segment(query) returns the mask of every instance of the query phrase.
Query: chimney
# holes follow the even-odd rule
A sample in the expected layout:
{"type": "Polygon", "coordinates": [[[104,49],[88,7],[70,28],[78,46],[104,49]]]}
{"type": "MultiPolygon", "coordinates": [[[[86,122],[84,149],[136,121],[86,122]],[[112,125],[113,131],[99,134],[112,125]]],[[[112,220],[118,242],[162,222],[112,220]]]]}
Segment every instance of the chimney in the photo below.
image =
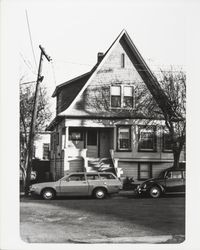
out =
{"type": "Polygon", "coordinates": [[[104,53],[102,52],[98,52],[97,57],[97,62],[100,63],[104,56],[104,53]]]}

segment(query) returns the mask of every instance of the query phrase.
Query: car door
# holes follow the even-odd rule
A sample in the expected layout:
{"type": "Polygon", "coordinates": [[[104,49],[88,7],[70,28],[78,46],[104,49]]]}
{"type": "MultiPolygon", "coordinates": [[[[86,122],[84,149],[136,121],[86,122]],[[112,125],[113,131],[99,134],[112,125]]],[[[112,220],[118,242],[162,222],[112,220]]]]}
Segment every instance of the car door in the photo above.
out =
{"type": "Polygon", "coordinates": [[[60,195],[67,196],[83,196],[88,195],[88,183],[85,177],[85,174],[83,173],[78,174],[78,173],[76,174],[72,174],[65,178],[60,181],[60,195]]]}
{"type": "Polygon", "coordinates": [[[165,179],[166,177],[166,192],[184,192],[184,181],[182,173],[182,171],[177,170],[175,171],[170,171],[167,173],[165,179]]]}

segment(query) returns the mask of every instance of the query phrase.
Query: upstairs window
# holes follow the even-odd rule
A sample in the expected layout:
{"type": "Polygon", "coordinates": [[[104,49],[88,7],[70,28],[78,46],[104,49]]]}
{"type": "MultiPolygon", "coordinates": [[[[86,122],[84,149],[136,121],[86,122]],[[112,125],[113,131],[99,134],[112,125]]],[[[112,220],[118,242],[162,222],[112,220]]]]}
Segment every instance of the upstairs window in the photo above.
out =
{"type": "Polygon", "coordinates": [[[110,88],[110,92],[111,98],[110,96],[111,104],[111,108],[126,108],[124,109],[133,108],[134,106],[134,86],[127,86],[122,85],[118,86],[111,86],[110,88]]]}
{"type": "Polygon", "coordinates": [[[133,87],[131,86],[124,86],[123,100],[123,104],[124,108],[133,108],[133,87]]]}
{"type": "Polygon", "coordinates": [[[118,150],[121,151],[130,151],[131,149],[131,127],[129,126],[121,126],[119,127],[118,128],[118,133],[117,135],[118,139],[117,137],[118,143],[118,150]]]}
{"type": "Polygon", "coordinates": [[[139,126],[139,140],[138,151],[145,151],[149,152],[156,151],[156,126],[139,126]]]}
{"type": "Polygon", "coordinates": [[[121,68],[125,68],[125,54],[123,52],[121,55],[121,68]]]}
{"type": "Polygon", "coordinates": [[[121,106],[121,87],[119,86],[111,86],[111,107],[118,108],[122,107],[121,106]]]}

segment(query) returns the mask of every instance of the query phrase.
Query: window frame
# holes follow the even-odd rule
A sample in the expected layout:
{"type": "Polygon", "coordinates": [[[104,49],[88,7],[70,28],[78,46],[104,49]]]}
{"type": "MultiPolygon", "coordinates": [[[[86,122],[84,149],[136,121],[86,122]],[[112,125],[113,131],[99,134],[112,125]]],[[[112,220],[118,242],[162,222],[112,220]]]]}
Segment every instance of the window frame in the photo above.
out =
{"type": "Polygon", "coordinates": [[[183,179],[183,172],[181,170],[177,170],[175,171],[168,171],[166,175],[167,179],[174,180],[175,178],[175,180],[179,179],[183,179]],[[174,178],[173,174],[176,172],[178,172],[179,173],[181,177],[178,177],[174,178]],[[171,174],[169,177],[169,172],[171,174]]]}
{"type": "Polygon", "coordinates": [[[139,162],[138,165],[138,180],[143,180],[141,181],[147,180],[151,178],[152,178],[152,163],[150,162],[139,162]],[[148,164],[148,169],[149,167],[148,171],[143,171],[145,170],[141,171],[141,164],[148,164]],[[149,173],[148,178],[142,178],[141,176],[141,172],[148,172],[149,173]]]}
{"type": "Polygon", "coordinates": [[[68,178],[64,179],[68,182],[72,181],[86,181],[86,177],[84,173],[76,173],[72,174],[66,177],[68,178]],[[71,177],[75,177],[73,176],[81,176],[84,178],[81,180],[82,179],[78,180],[70,180],[71,177]]]}
{"type": "Polygon", "coordinates": [[[69,141],[83,141],[83,131],[78,130],[80,129],[75,129],[71,128],[73,129],[69,129],[69,141]],[[71,133],[80,133],[80,138],[71,138],[71,133]]]}
{"type": "Polygon", "coordinates": [[[132,85],[123,85],[122,88],[123,89],[122,94],[122,108],[126,110],[129,109],[134,109],[135,107],[135,100],[134,102],[135,98],[134,95],[135,91],[135,87],[132,85]],[[132,106],[130,107],[126,107],[124,104],[125,97],[129,97],[130,96],[125,96],[124,93],[125,91],[123,90],[127,87],[131,87],[132,91],[131,90],[132,96],[131,94],[132,102],[132,106]]]}
{"type": "Polygon", "coordinates": [[[169,135],[169,133],[165,133],[163,130],[162,139],[162,152],[167,153],[172,153],[173,152],[173,148],[169,149],[166,149],[165,144],[165,136],[168,135],[169,135]]]}
{"type": "Polygon", "coordinates": [[[120,85],[116,83],[117,84],[114,84],[110,85],[110,108],[113,109],[125,109],[123,110],[134,109],[135,107],[135,86],[133,85],[120,85]],[[124,93],[124,88],[126,88],[127,87],[131,87],[132,89],[132,96],[131,94],[132,102],[132,107],[125,107],[124,102],[125,97],[129,97],[130,96],[125,96],[124,93]],[[120,99],[120,106],[115,107],[113,106],[112,105],[112,96],[121,98],[120,99]],[[113,87],[119,87],[120,89],[120,94],[119,96],[113,95],[111,93],[112,86],[113,87]]]}
{"type": "Polygon", "coordinates": [[[121,109],[122,105],[122,90],[121,85],[120,85],[114,84],[116,85],[111,85],[110,88],[110,108],[113,109],[121,109]],[[115,106],[117,107],[113,106],[112,105],[112,96],[115,97],[119,97],[120,99],[120,106],[115,106]],[[112,95],[111,92],[112,87],[119,87],[120,89],[120,95],[119,96],[115,95],[112,95]]]}
{"type": "Polygon", "coordinates": [[[156,125],[139,125],[138,128],[138,152],[157,152],[157,137],[156,133],[157,129],[156,125]],[[146,129],[144,128],[148,129],[148,127],[152,127],[153,129],[153,136],[154,144],[152,149],[142,148],[141,147],[141,141],[140,143],[141,135],[141,130],[146,129]]]}
{"type": "Polygon", "coordinates": [[[121,68],[125,68],[125,53],[121,53],[121,68]]]}
{"type": "Polygon", "coordinates": [[[131,152],[132,150],[132,139],[131,141],[132,135],[132,131],[131,127],[132,129],[131,125],[121,125],[117,126],[117,150],[115,151],[120,152],[131,152]],[[130,144],[129,150],[128,148],[124,149],[121,149],[119,143],[120,145],[119,138],[119,132],[120,128],[128,128],[129,130],[129,139],[128,137],[129,141],[129,146],[130,144]]]}
{"type": "Polygon", "coordinates": [[[50,158],[50,143],[43,143],[43,159],[45,160],[49,160],[50,158]],[[46,153],[47,153],[47,157],[46,158],[44,153],[45,153],[45,149],[49,149],[48,150],[46,153]],[[47,146],[49,147],[46,147],[47,146]]]}

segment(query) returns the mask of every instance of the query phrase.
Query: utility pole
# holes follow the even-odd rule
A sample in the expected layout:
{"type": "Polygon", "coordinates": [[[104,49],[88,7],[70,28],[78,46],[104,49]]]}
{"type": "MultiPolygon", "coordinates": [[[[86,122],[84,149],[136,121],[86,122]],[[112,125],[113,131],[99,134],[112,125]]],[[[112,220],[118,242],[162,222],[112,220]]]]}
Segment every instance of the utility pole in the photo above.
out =
{"type": "Polygon", "coordinates": [[[41,75],[42,69],[43,57],[45,56],[48,61],[52,60],[51,59],[46,53],[44,49],[41,45],[39,45],[40,51],[41,49],[40,57],[39,66],[38,70],[36,86],[34,100],[33,109],[32,113],[30,130],[29,137],[27,154],[26,163],[26,172],[25,191],[25,195],[28,195],[31,178],[32,164],[33,151],[35,132],[35,128],[37,116],[38,106],[39,92],[40,84],[42,81],[44,77],[42,76],[41,75]]]}

